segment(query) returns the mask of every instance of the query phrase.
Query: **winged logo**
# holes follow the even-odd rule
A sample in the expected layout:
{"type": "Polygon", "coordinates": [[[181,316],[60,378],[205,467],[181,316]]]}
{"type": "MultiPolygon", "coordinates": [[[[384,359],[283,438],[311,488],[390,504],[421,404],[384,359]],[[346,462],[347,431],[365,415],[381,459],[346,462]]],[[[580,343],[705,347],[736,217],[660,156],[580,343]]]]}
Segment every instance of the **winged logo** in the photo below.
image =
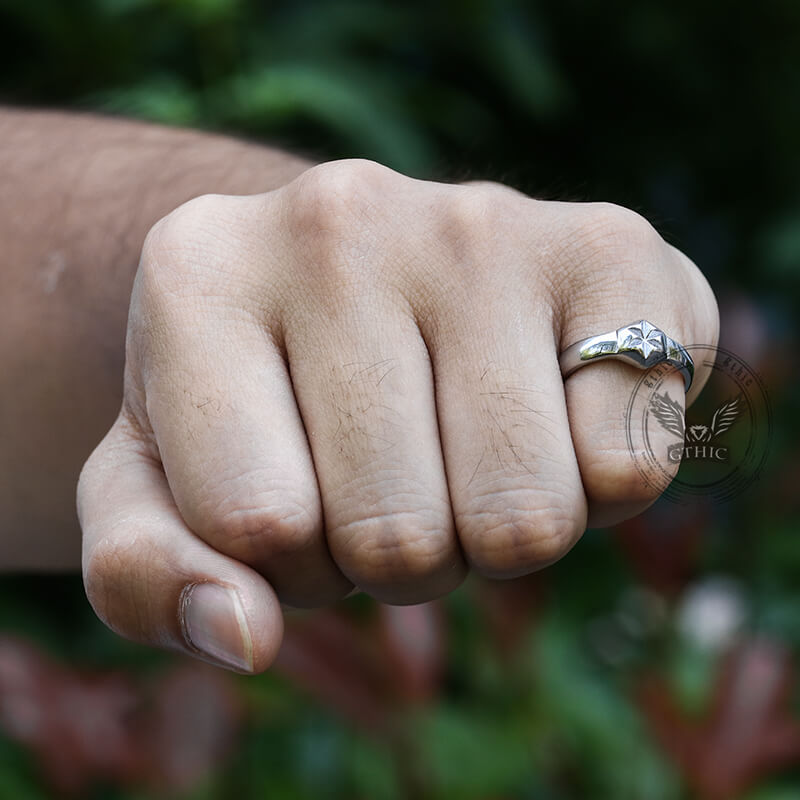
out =
{"type": "Polygon", "coordinates": [[[720,435],[729,429],[734,423],[743,410],[742,406],[743,398],[742,394],[740,394],[732,400],[718,408],[713,415],[711,423],[711,433],[713,438],[720,435]]]}
{"type": "Polygon", "coordinates": [[[685,432],[683,408],[679,403],[671,399],[666,393],[662,394],[655,393],[650,401],[650,409],[652,414],[665,429],[670,432],[676,434],[682,441],[685,436],[685,432]]]}
{"type": "Polygon", "coordinates": [[[735,422],[743,410],[743,394],[739,395],[720,406],[714,413],[709,425],[694,424],[686,428],[684,423],[683,408],[678,402],[671,399],[666,393],[662,394],[655,393],[650,402],[650,410],[653,415],[666,430],[691,443],[702,442],[709,442],[726,432],[735,422]]]}

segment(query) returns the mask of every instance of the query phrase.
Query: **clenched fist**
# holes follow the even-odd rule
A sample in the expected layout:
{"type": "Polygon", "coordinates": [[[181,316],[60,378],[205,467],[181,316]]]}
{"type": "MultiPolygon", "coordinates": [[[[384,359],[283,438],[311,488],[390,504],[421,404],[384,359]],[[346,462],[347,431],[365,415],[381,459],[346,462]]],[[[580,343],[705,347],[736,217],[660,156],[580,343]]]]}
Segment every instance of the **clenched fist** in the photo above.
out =
{"type": "MultiPolygon", "coordinates": [[[[451,185],[413,180],[368,161],[341,161],[314,167],[281,189],[257,196],[199,196],[160,221],[147,236],[134,289],[128,327],[124,402],[117,421],[84,467],[77,496],[84,537],[83,569],[88,596],[103,621],[128,638],[186,651],[244,672],[261,671],[274,659],[282,632],[281,605],[311,607],[331,603],[356,588],[390,604],[423,602],[455,589],[470,568],[492,577],[515,577],[550,564],[570,549],[587,525],[606,525],[636,514],[656,499],[637,473],[626,445],[623,412],[640,372],[620,362],[598,363],[562,380],[557,355],[574,341],[645,318],[683,343],[716,343],[718,320],[714,296],[699,270],[637,214],[613,205],[539,202],[498,184],[451,185]]],[[[672,396],[683,398],[683,380],[677,372],[668,378],[672,396]]],[[[699,363],[688,403],[702,386],[707,374],[699,363]]]]}

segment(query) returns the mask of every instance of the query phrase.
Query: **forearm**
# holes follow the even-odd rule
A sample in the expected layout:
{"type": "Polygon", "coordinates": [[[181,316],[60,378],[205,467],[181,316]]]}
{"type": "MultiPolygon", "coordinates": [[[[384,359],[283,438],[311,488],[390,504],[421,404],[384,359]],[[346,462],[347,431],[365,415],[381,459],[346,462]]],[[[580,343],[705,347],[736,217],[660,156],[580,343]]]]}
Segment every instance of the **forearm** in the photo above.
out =
{"type": "Polygon", "coordinates": [[[185,200],[206,192],[244,194],[266,191],[288,182],[308,166],[307,162],[284,153],[222,137],[86,115],[0,110],[0,388],[0,569],[74,568],[79,562],[79,532],[74,507],[75,484],[83,462],[113,421],[121,401],[125,327],[130,291],[144,237],[153,223],[185,200]]]}

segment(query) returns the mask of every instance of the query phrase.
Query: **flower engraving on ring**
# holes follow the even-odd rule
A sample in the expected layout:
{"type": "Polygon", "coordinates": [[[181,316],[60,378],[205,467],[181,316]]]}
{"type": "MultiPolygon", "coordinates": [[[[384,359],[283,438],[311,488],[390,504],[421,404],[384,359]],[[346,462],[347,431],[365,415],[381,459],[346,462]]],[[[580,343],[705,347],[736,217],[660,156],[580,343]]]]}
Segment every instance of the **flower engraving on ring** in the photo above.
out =
{"type": "Polygon", "coordinates": [[[636,350],[646,361],[652,352],[664,353],[664,335],[662,331],[645,320],[642,320],[636,325],[621,329],[618,333],[619,350],[636,350]]]}

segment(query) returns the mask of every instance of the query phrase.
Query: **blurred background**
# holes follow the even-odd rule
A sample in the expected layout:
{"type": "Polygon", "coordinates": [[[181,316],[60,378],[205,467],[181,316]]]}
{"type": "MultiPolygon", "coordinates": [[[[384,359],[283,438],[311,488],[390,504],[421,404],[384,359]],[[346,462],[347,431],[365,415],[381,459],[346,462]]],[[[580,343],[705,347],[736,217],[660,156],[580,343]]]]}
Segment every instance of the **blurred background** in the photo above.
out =
{"type": "Polygon", "coordinates": [[[794,0],[605,0],[405,0],[401,2],[190,0],[0,0],[0,102],[94,110],[220,131],[280,145],[321,159],[363,155],[415,176],[445,179],[493,178],[543,198],[613,201],[636,209],[703,268],[721,299],[724,344],[761,373],[770,395],[775,428],[769,458],[757,482],[730,503],[661,501],[646,515],[611,530],[591,531],[561,563],[533,577],[501,584],[473,579],[441,602],[409,608],[382,607],[358,596],[331,610],[292,617],[278,665],[268,675],[241,679],[123,642],[95,621],[78,578],[6,577],[0,578],[0,798],[278,798],[622,800],[788,800],[800,797],[800,523],[796,361],[800,271],[800,4],[794,0]]]}

